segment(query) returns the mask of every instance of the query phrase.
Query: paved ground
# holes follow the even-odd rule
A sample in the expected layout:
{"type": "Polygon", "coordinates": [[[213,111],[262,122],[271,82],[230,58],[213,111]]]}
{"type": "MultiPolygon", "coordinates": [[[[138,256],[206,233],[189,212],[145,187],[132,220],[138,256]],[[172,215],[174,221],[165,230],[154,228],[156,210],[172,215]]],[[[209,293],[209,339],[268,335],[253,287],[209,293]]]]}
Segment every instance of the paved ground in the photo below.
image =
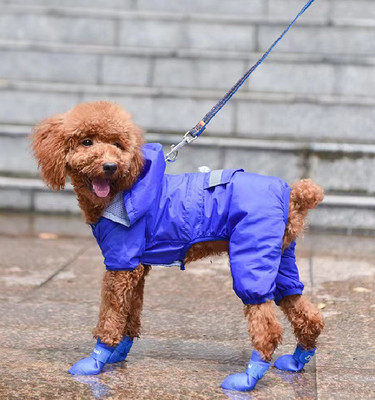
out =
{"type": "MultiPolygon", "coordinates": [[[[102,258],[88,228],[78,219],[12,216],[2,214],[0,218],[0,399],[195,399],[352,399],[375,399],[375,239],[317,234],[309,234],[299,243],[298,260],[306,291],[322,309],[326,320],[326,329],[321,338],[317,355],[302,374],[281,373],[272,368],[251,394],[223,392],[219,384],[230,373],[244,371],[251,353],[241,304],[232,291],[227,260],[223,257],[196,263],[183,272],[176,269],[154,268],[147,281],[142,338],[136,342],[126,362],[106,368],[105,373],[96,377],[72,377],[66,372],[73,362],[90,353],[94,343],[90,333],[97,317],[100,282],[103,271],[102,258]]],[[[294,350],[294,341],[285,319],[285,340],[275,356],[294,350]]]]}

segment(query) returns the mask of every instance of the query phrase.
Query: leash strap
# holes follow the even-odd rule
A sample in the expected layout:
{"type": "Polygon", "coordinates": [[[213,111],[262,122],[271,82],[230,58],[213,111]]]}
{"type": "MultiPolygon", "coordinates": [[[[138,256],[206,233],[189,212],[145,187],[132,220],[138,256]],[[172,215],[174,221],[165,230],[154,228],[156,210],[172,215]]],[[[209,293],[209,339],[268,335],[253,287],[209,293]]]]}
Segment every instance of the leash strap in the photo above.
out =
{"type": "Polygon", "coordinates": [[[179,149],[197,139],[206,128],[208,124],[212,119],[224,106],[228,102],[244,83],[248,78],[268,56],[275,47],[284,37],[299,18],[310,6],[315,0],[309,0],[293,20],[276,40],[272,44],[259,60],[240,78],[237,82],[214,106],[193,128],[186,132],[182,140],[179,144],[171,146],[171,151],[166,156],[165,161],[174,162],[177,158],[179,149]]]}

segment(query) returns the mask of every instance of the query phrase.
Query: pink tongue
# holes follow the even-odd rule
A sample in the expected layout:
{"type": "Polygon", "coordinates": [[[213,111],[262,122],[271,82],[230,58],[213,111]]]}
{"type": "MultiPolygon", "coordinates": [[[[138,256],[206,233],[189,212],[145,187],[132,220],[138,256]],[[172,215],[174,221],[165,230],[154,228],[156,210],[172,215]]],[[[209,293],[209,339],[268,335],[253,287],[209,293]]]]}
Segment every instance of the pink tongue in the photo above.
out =
{"type": "Polygon", "coordinates": [[[97,196],[103,198],[107,197],[110,191],[110,186],[108,181],[104,179],[96,178],[92,180],[93,189],[94,191],[97,196]]]}

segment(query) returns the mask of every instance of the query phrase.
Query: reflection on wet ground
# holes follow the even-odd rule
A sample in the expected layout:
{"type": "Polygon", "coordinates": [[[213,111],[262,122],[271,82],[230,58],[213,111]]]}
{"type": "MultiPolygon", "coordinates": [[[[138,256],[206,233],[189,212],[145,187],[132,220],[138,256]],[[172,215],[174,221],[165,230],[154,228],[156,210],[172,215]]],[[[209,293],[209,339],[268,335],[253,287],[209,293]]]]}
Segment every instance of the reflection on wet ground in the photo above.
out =
{"type": "MultiPolygon", "coordinates": [[[[135,343],[126,362],[107,366],[103,375],[87,377],[72,377],[66,372],[74,362],[91,353],[94,343],[90,332],[96,321],[99,303],[100,283],[104,269],[101,255],[88,227],[76,218],[29,217],[0,215],[0,347],[2,356],[0,386],[0,399],[164,399],[257,399],[375,399],[375,239],[313,233],[306,236],[298,245],[298,263],[307,294],[318,304],[325,316],[326,328],[321,338],[316,357],[301,374],[288,373],[271,368],[252,393],[227,392],[220,389],[220,383],[228,374],[244,371],[252,351],[242,311],[242,302],[234,296],[227,258],[221,257],[192,264],[186,271],[155,267],[147,280],[143,318],[143,335],[135,343]]],[[[280,316],[285,327],[284,342],[274,356],[294,351],[295,342],[287,322],[280,316]]]]}

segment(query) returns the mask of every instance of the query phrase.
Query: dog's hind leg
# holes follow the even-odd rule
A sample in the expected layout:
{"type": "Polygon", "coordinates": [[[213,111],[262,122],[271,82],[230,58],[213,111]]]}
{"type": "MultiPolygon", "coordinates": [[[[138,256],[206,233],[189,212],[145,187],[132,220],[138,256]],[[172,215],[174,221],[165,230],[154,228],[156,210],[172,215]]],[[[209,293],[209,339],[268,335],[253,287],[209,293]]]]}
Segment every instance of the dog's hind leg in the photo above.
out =
{"type": "Polygon", "coordinates": [[[102,299],[97,327],[93,330],[94,337],[98,339],[92,355],[79,361],[73,365],[69,372],[74,375],[92,375],[100,373],[106,363],[111,363],[124,360],[132,345],[133,341],[133,337],[138,336],[140,327],[139,322],[134,324],[134,317],[133,320],[133,329],[132,336],[124,336],[127,331],[126,326],[129,320],[132,321],[132,304],[135,304],[140,316],[142,305],[144,281],[144,276],[149,272],[149,267],[139,266],[131,271],[106,271],[102,285],[102,299]]]}
{"type": "Polygon", "coordinates": [[[316,307],[304,296],[300,295],[291,295],[283,298],[280,303],[280,307],[287,317],[291,324],[298,342],[296,349],[293,355],[285,355],[278,358],[275,363],[275,367],[282,370],[297,372],[301,371],[306,363],[310,361],[311,357],[315,354],[317,339],[324,327],[323,317],[316,307]]]}
{"type": "Polygon", "coordinates": [[[264,303],[245,306],[245,314],[248,320],[248,328],[254,349],[251,360],[245,373],[234,374],[227,377],[222,384],[222,388],[230,390],[249,391],[255,388],[256,383],[260,380],[269,367],[272,355],[282,339],[282,327],[277,319],[275,309],[273,302],[269,301],[264,303]]]}
{"type": "Polygon", "coordinates": [[[269,362],[275,350],[282,340],[283,329],[277,318],[275,307],[273,300],[265,303],[245,306],[245,315],[248,321],[248,329],[254,349],[260,354],[263,360],[269,362]]]}

